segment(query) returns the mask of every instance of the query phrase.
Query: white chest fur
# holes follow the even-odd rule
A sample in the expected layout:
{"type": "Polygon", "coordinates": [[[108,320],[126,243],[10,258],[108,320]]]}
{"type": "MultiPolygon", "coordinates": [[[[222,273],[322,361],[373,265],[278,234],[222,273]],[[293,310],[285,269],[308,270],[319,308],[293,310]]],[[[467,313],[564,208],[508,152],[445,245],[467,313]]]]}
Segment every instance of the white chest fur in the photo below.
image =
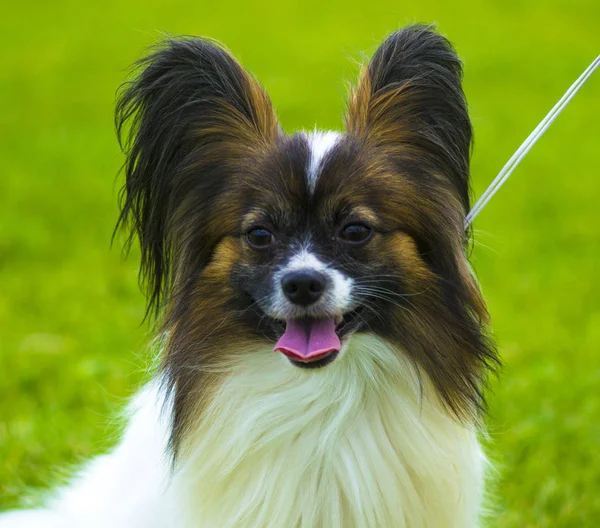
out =
{"type": "Polygon", "coordinates": [[[409,361],[375,338],[355,336],[333,364],[316,371],[298,369],[271,349],[249,352],[230,370],[192,433],[185,439],[186,455],[173,474],[166,453],[168,413],[161,413],[164,398],[157,383],[151,383],[134,399],[132,417],[121,443],[110,453],[92,461],[72,484],[62,490],[46,509],[0,516],[0,527],[128,528],[471,528],[477,525],[485,461],[473,430],[457,424],[440,407],[425,375],[409,361]]]}
{"type": "Polygon", "coordinates": [[[323,369],[312,371],[297,369],[270,350],[249,353],[232,371],[219,389],[213,402],[204,414],[195,433],[187,440],[188,456],[170,484],[168,494],[182,502],[180,525],[187,527],[345,527],[392,527],[396,528],[471,527],[476,525],[482,487],[484,459],[474,432],[456,423],[440,407],[425,377],[413,365],[375,338],[356,336],[333,364],[323,369]]]}

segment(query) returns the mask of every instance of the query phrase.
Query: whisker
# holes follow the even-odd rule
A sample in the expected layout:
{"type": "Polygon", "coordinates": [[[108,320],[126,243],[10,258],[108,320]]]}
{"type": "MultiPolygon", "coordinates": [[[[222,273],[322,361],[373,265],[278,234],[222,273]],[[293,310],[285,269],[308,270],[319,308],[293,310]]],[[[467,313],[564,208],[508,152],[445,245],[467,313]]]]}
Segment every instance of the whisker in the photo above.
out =
{"type": "Polygon", "coordinates": [[[366,285],[367,288],[371,288],[386,292],[392,295],[403,297],[417,296],[425,293],[431,289],[431,285],[424,289],[418,292],[410,293],[400,293],[389,289],[377,284],[373,286],[369,283],[364,283],[357,281],[355,286],[360,289],[366,285]]]}
{"type": "Polygon", "coordinates": [[[406,308],[397,302],[393,297],[398,297],[402,299],[416,309],[413,303],[408,299],[408,295],[401,294],[394,292],[380,289],[372,288],[358,287],[354,289],[357,293],[361,293],[371,295],[372,297],[387,301],[397,306],[402,308],[406,308]]]}
{"type": "Polygon", "coordinates": [[[370,303],[366,302],[365,302],[361,305],[365,307],[364,308],[368,310],[379,319],[382,324],[384,324],[384,320],[379,313],[370,303]]]}

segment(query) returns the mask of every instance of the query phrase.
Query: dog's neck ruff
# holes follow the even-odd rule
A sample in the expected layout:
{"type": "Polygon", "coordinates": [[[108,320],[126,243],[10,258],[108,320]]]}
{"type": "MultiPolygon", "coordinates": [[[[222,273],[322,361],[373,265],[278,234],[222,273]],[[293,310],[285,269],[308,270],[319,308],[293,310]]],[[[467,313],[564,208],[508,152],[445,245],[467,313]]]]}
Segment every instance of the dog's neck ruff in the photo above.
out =
{"type": "Polygon", "coordinates": [[[215,391],[210,404],[198,413],[197,421],[183,442],[180,464],[167,491],[184,504],[177,527],[345,527],[475,527],[482,480],[484,459],[473,429],[456,423],[441,407],[423,371],[375,337],[354,336],[333,364],[313,372],[295,368],[270,348],[247,354],[232,368],[215,391]]]}

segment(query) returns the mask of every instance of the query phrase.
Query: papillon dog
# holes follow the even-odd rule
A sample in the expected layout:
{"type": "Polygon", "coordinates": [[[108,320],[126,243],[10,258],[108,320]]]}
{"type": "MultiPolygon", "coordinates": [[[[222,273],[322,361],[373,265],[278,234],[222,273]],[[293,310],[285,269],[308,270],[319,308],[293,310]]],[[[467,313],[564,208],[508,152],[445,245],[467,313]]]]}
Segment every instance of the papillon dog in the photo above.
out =
{"type": "Polygon", "coordinates": [[[469,235],[463,224],[470,207],[469,170],[472,130],[462,86],[462,65],[450,42],[430,27],[411,25],[391,34],[377,50],[350,93],[343,132],[300,132],[289,136],[281,129],[266,92],[220,44],[201,38],[169,39],[139,62],[135,79],[124,86],[116,106],[116,125],[126,156],[120,221],[141,246],[141,277],[148,290],[148,311],[159,316],[160,365],[155,376],[133,399],[123,440],[109,453],[90,462],[68,486],[56,492],[43,509],[5,514],[0,526],[84,528],[315,528],[471,528],[479,525],[486,461],[479,443],[485,377],[498,360],[489,332],[487,309],[468,261],[469,235]]]}

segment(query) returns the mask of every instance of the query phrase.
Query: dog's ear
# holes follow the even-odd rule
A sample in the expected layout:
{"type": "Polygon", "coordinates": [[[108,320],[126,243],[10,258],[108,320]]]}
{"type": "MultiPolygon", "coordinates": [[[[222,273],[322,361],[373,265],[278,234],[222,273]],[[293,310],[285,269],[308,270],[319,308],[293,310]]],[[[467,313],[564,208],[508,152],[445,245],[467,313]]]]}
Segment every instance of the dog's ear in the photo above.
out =
{"type": "Polygon", "coordinates": [[[462,85],[462,64],[450,42],[430,26],[412,25],[395,32],[384,41],[362,72],[358,84],[351,94],[346,119],[347,132],[378,152],[378,158],[388,163],[396,163],[396,168],[414,182],[421,193],[418,199],[422,212],[428,219],[427,230],[420,234],[424,252],[446,284],[460,285],[460,290],[466,297],[465,304],[484,321],[488,318],[486,308],[466,261],[465,248],[468,236],[464,228],[464,218],[470,208],[469,166],[472,141],[472,129],[462,85]]]}
{"type": "Polygon", "coordinates": [[[122,209],[118,225],[125,225],[131,229],[129,243],[136,234],[139,238],[142,256],[141,279],[148,289],[149,310],[158,309],[179,270],[172,269],[171,260],[176,254],[177,262],[194,245],[194,259],[201,262],[210,252],[209,241],[203,240],[201,231],[208,222],[208,212],[226,187],[232,176],[243,167],[246,158],[253,158],[261,150],[266,150],[280,132],[269,98],[260,86],[225,49],[210,41],[196,38],[169,39],[136,64],[138,73],[134,80],[124,85],[117,102],[115,118],[120,143],[127,156],[124,168],[126,179],[121,195],[122,209]]]}
{"type": "Polygon", "coordinates": [[[450,42],[429,26],[413,25],[404,28],[394,33],[383,42],[361,74],[358,85],[351,94],[346,120],[346,127],[349,134],[360,138],[371,145],[385,149],[392,155],[394,150],[401,150],[414,158],[421,158],[433,165],[432,170],[446,177],[455,190],[466,213],[469,208],[469,164],[472,136],[472,130],[462,86],[462,65],[450,42]]]}

